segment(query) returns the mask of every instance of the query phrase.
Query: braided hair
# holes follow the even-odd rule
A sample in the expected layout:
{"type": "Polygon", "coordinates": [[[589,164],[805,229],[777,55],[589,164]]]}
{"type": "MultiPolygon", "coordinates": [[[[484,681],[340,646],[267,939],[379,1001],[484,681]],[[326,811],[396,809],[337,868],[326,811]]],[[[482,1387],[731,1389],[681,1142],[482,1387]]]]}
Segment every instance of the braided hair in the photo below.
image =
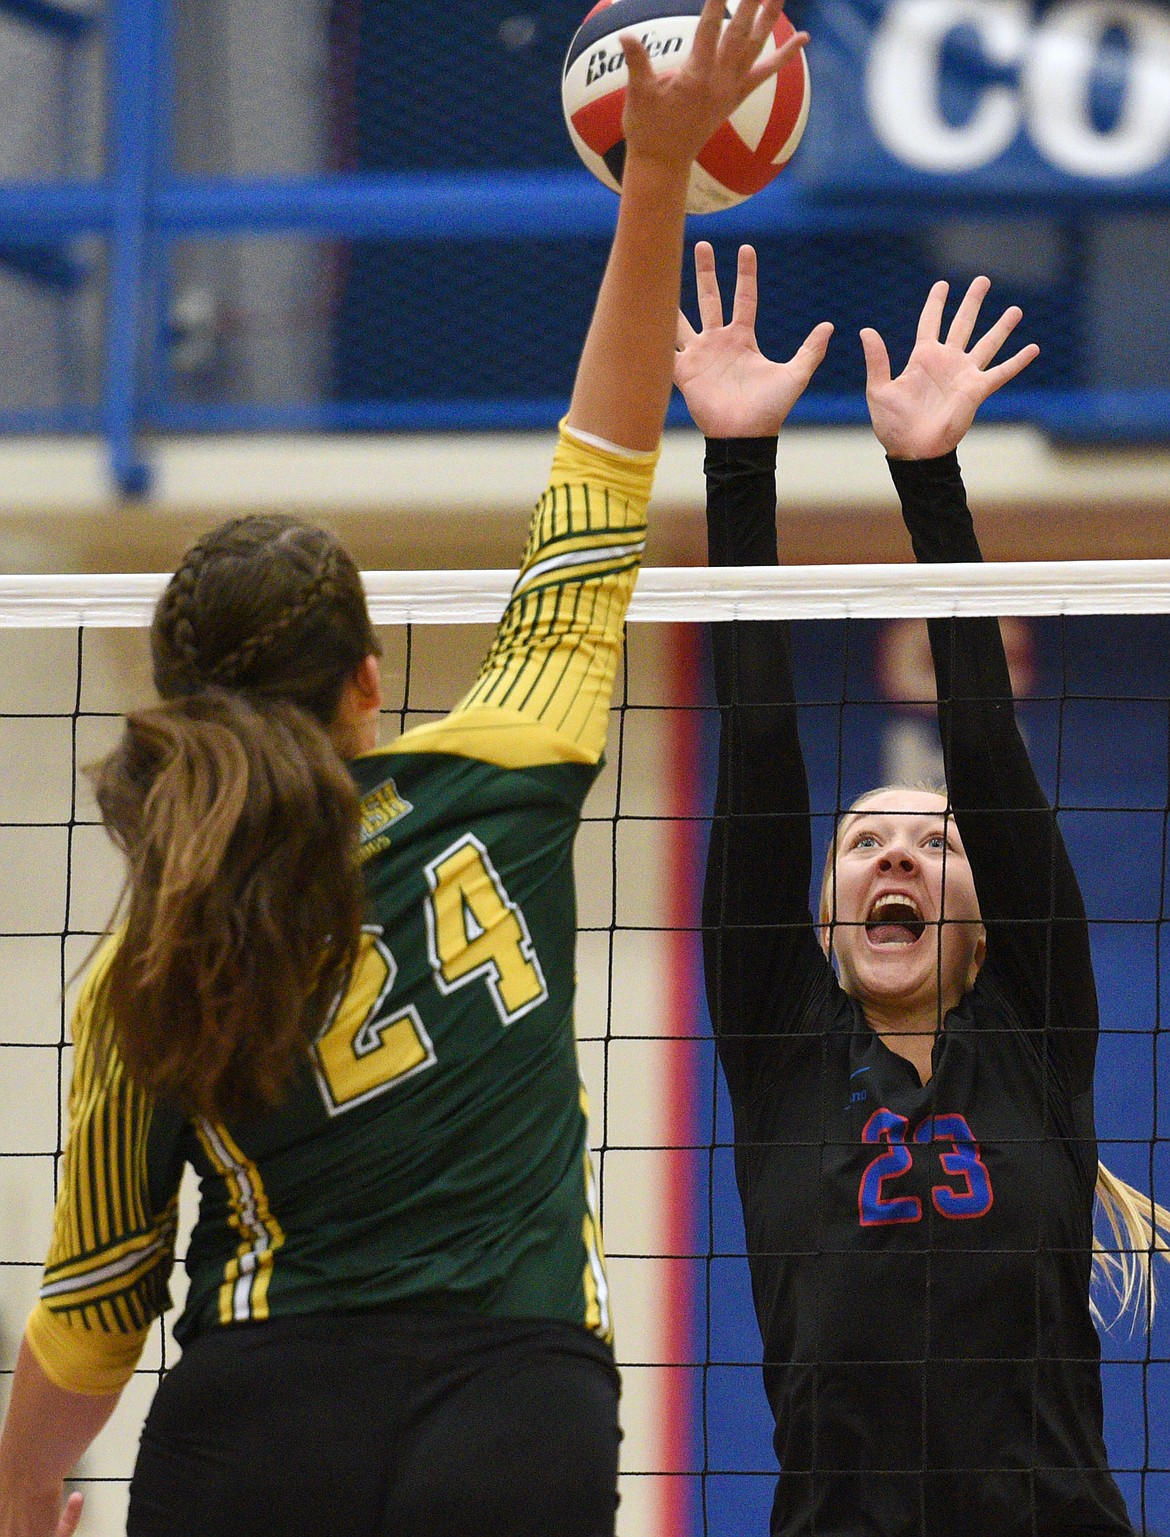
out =
{"type": "Polygon", "coordinates": [[[325,727],[331,724],[345,680],[367,654],[380,654],[380,644],[368,618],[360,576],[350,556],[328,532],[288,516],[272,515],[234,519],[207,535],[190,549],[158,603],[150,635],[155,684],[164,700],[215,686],[243,690],[254,696],[293,698],[325,727]]]}
{"type": "Polygon", "coordinates": [[[116,749],[91,771],[104,824],[128,861],[118,942],[99,995],[108,1041],[138,1084],[178,1102],[189,1115],[215,1120],[253,1115],[278,1104],[306,1058],[309,1039],[356,957],[365,905],[356,853],[359,815],[355,786],[329,735],[348,678],[380,645],[369,620],[359,573],[348,553],[328,532],[283,515],[235,519],[210,533],[188,552],[158,603],[151,631],[153,672],[162,705],[130,714],[116,749]]]}

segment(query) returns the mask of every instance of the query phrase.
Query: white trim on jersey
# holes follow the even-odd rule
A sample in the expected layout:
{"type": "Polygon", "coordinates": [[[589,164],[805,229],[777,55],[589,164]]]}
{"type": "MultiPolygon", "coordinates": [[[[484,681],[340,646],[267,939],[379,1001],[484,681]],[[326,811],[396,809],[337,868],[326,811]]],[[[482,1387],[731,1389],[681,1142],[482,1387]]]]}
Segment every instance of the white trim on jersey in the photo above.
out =
{"type": "Polygon", "coordinates": [[[522,594],[531,583],[553,571],[598,563],[602,561],[614,561],[641,556],[645,547],[645,539],[621,544],[600,544],[562,554],[552,555],[535,563],[524,571],[516,584],[515,595],[522,594]]]}
{"type": "Polygon", "coordinates": [[[155,1234],[143,1247],[132,1250],[119,1258],[91,1270],[80,1272],[63,1279],[43,1284],[38,1294],[43,1300],[86,1290],[129,1273],[141,1265],[144,1259],[151,1257],[166,1246],[167,1234],[155,1234]]]}

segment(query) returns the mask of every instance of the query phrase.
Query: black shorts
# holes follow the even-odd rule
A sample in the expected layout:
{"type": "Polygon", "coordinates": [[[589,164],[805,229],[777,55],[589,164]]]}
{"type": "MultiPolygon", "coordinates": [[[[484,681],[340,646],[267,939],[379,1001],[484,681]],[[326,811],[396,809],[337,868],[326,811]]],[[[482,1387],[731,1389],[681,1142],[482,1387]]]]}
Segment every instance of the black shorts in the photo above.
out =
{"type": "Polygon", "coordinates": [[[619,1378],[609,1349],[580,1327],[553,1322],[492,1319],[456,1314],[389,1312],[284,1319],[217,1330],[195,1340],[162,1382],[146,1421],[131,1489],[127,1537],[405,1537],[613,1537],[617,1500],[619,1378]]]}

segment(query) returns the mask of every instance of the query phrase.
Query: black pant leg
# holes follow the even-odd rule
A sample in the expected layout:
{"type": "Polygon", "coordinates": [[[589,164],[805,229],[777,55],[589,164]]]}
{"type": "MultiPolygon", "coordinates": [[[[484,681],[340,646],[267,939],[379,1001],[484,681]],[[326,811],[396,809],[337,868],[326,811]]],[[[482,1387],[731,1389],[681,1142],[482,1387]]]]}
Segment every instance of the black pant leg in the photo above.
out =
{"type": "Polygon", "coordinates": [[[617,1495],[619,1378],[609,1350],[575,1325],[457,1315],[394,1313],[290,1319],[214,1331],[194,1342],[161,1385],[148,1416],[131,1487],[129,1537],[410,1537],[613,1537],[617,1495]]]}
{"type": "MultiPolygon", "coordinates": [[[[160,1385],[145,1424],[131,1488],[126,1537],[367,1537],[382,1508],[393,1470],[385,1450],[397,1437],[386,1419],[393,1414],[392,1394],[381,1392],[361,1352],[338,1343],[334,1321],[305,1320],[303,1327],[260,1325],[222,1330],[195,1341],[160,1385]]],[[[406,1373],[387,1371],[393,1381],[406,1373]]]]}
{"type": "Polygon", "coordinates": [[[617,1510],[619,1376],[613,1366],[596,1355],[558,1347],[552,1340],[535,1340],[526,1347],[519,1342],[480,1365],[420,1418],[409,1438],[377,1537],[551,1537],[613,1537],[617,1510]]]}

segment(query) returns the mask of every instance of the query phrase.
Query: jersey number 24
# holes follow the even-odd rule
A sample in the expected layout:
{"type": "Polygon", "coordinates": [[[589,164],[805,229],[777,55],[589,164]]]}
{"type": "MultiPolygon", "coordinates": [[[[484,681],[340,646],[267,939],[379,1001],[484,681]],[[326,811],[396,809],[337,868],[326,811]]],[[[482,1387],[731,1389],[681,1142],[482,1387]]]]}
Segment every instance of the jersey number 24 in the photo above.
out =
{"type": "MultiPolygon", "coordinates": [[[[545,981],[522,910],[510,899],[483,843],[467,833],[424,867],[429,889],[424,910],[430,963],[436,988],[445,996],[477,981],[486,987],[502,1026],[507,1027],[548,998],[545,981]]],[[[437,1055],[416,1005],[394,1006],[392,995],[399,966],[377,927],[366,927],[352,975],[313,1046],[314,1063],[327,1110],[333,1115],[348,1110],[434,1066],[437,1055]]]]}

